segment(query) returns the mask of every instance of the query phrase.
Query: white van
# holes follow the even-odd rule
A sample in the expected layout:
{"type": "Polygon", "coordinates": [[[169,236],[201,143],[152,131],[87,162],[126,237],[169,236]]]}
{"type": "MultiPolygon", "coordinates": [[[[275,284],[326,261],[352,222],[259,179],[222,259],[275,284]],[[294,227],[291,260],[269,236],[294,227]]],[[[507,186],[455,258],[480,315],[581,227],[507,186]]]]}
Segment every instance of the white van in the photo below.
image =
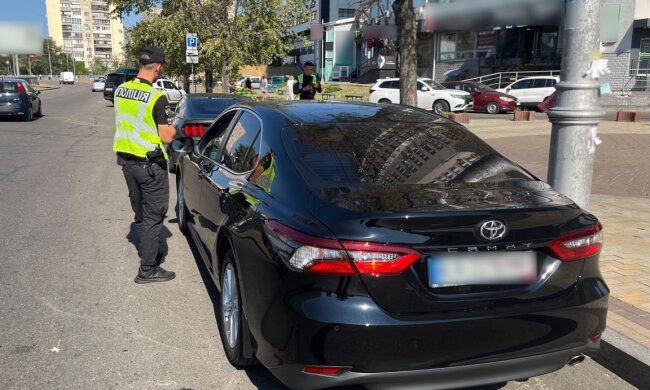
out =
{"type": "Polygon", "coordinates": [[[67,71],[69,72],[61,72],[59,78],[59,84],[74,84],[75,81],[74,74],[75,73],[67,71]]]}

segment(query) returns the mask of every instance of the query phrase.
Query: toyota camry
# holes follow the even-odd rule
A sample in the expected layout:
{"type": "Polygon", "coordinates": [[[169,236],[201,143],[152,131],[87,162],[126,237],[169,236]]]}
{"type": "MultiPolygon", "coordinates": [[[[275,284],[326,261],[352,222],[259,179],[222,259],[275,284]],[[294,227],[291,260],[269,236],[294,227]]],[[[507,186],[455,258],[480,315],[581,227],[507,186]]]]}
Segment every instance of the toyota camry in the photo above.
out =
{"type": "Polygon", "coordinates": [[[414,388],[419,389],[457,388],[522,379],[547,373],[581,361],[584,354],[598,350],[606,322],[608,290],[597,265],[604,235],[598,219],[521,167],[504,157],[461,125],[428,112],[407,106],[317,102],[239,104],[225,110],[198,141],[176,142],[171,146],[181,153],[177,177],[178,221],[181,230],[190,235],[220,292],[221,336],[225,354],[232,364],[240,367],[260,362],[290,388],[313,389],[352,384],[382,389],[414,388]]]}

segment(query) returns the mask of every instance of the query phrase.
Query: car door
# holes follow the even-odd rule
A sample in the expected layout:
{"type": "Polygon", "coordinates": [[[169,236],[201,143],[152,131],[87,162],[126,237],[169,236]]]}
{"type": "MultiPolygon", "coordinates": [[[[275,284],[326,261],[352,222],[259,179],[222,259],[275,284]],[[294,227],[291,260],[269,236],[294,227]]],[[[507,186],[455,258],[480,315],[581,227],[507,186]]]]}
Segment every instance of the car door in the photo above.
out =
{"type": "Polygon", "coordinates": [[[511,87],[506,88],[505,93],[512,95],[518,98],[519,103],[532,103],[533,101],[530,96],[531,92],[532,84],[534,79],[523,79],[511,84],[511,87]]]}
{"type": "Polygon", "coordinates": [[[548,89],[547,86],[547,82],[550,80],[546,78],[538,78],[532,80],[530,91],[528,96],[529,96],[528,103],[538,103],[542,101],[546,97],[546,93],[548,89]]]}
{"type": "Polygon", "coordinates": [[[432,90],[432,88],[426,85],[421,81],[417,81],[417,104],[418,108],[427,109],[432,109],[435,96],[435,90],[432,90]]]}
{"type": "Polygon", "coordinates": [[[199,209],[200,205],[201,184],[205,177],[216,163],[219,157],[221,148],[221,143],[230,126],[230,125],[237,111],[229,111],[218,118],[210,127],[204,136],[198,143],[192,152],[181,159],[181,184],[183,188],[189,220],[197,234],[202,239],[202,221],[199,209]]]}
{"type": "Polygon", "coordinates": [[[28,96],[32,106],[32,111],[35,115],[40,109],[41,103],[41,99],[38,97],[39,93],[37,93],[37,91],[33,89],[29,83],[22,82],[21,84],[22,84],[28,96]]]}
{"type": "Polygon", "coordinates": [[[251,111],[243,109],[231,128],[220,155],[220,163],[213,166],[202,182],[200,211],[204,220],[203,232],[206,245],[210,248],[216,248],[219,230],[225,226],[228,219],[236,214],[234,208],[233,197],[244,197],[240,190],[248,183],[246,179],[257,164],[262,124],[261,119],[251,111]]]}
{"type": "Polygon", "coordinates": [[[486,102],[486,97],[484,93],[478,88],[473,85],[465,83],[461,83],[462,90],[471,94],[473,99],[473,110],[484,110],[486,102]]]}

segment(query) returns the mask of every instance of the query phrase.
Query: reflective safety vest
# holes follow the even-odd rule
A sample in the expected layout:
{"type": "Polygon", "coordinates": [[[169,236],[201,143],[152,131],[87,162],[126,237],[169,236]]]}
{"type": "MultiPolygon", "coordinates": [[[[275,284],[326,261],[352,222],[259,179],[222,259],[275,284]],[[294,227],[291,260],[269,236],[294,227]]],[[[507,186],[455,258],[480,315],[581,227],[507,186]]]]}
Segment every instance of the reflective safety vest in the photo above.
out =
{"type": "Polygon", "coordinates": [[[263,189],[266,192],[270,194],[271,190],[271,185],[275,178],[275,161],[273,155],[271,155],[271,161],[269,166],[257,179],[257,185],[263,189]]]}
{"type": "Polygon", "coordinates": [[[154,90],[152,86],[137,79],[120,84],[114,94],[114,106],[116,118],[116,130],[114,140],[113,151],[125,153],[144,158],[147,152],[152,151],[158,146],[163,150],[166,160],[167,156],[163,142],[158,133],[158,127],[153,118],[153,112],[155,104],[160,97],[164,96],[163,92],[154,90]]]}

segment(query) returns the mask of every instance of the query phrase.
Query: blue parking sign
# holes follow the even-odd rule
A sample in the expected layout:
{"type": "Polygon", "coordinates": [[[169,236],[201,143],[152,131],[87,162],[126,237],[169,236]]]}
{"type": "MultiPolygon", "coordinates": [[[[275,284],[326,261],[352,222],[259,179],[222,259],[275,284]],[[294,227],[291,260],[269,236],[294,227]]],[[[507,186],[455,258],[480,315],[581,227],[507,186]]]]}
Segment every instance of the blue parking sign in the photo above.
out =
{"type": "Polygon", "coordinates": [[[197,48],[198,44],[198,40],[196,36],[189,36],[189,34],[186,38],[186,44],[187,48],[197,48]]]}

